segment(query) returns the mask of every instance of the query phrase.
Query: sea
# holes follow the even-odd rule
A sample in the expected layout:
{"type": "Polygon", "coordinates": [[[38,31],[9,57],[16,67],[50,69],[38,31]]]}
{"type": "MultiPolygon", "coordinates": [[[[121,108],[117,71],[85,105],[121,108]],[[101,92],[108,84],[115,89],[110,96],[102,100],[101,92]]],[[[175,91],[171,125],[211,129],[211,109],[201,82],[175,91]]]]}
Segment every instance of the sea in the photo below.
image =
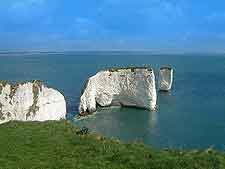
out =
{"type": "Polygon", "coordinates": [[[114,138],[122,140],[124,142],[140,142],[158,148],[195,149],[204,149],[209,147],[221,150],[225,150],[225,54],[154,54],[150,52],[142,51],[133,52],[125,51],[84,51],[79,51],[75,52],[0,52],[0,79],[13,82],[17,82],[37,79],[42,81],[50,87],[57,89],[64,94],[67,102],[67,118],[80,127],[87,127],[90,131],[99,133],[109,138],[114,138]],[[168,93],[162,92],[158,92],[157,100],[158,110],[154,112],[140,109],[130,108],[106,108],[100,109],[93,115],[80,119],[76,119],[81,91],[87,79],[98,71],[113,67],[124,67],[127,66],[149,66],[154,69],[157,81],[158,77],[158,71],[161,66],[170,66],[175,69],[173,89],[168,93]]]}

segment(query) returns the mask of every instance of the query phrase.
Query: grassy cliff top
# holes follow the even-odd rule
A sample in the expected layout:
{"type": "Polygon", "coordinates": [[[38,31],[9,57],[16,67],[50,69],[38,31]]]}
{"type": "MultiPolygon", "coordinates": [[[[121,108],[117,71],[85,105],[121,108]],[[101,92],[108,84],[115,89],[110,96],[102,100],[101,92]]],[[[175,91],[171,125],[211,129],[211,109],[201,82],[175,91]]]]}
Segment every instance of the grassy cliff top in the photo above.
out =
{"type": "Polygon", "coordinates": [[[91,134],[79,135],[78,129],[69,122],[67,121],[62,121],[58,122],[46,122],[42,123],[38,122],[11,122],[0,125],[0,134],[1,138],[0,145],[0,168],[5,169],[77,169],[156,169],[221,169],[225,168],[225,155],[214,150],[196,151],[160,150],[156,150],[141,144],[136,143],[126,144],[122,143],[117,140],[107,139],[96,134],[91,134]]]}
{"type": "Polygon", "coordinates": [[[117,67],[109,68],[108,71],[113,72],[117,72],[121,70],[131,70],[131,72],[133,72],[137,69],[146,69],[150,71],[153,71],[153,69],[148,66],[130,66],[126,67],[117,67]]]}
{"type": "Polygon", "coordinates": [[[164,66],[160,67],[160,70],[167,69],[168,70],[172,70],[173,68],[169,66],[164,66]]]}
{"type": "Polygon", "coordinates": [[[14,83],[3,80],[0,80],[0,96],[2,93],[3,87],[5,87],[8,83],[10,86],[10,96],[8,96],[12,99],[16,92],[19,86],[27,83],[32,83],[33,87],[33,93],[36,99],[39,91],[39,87],[41,89],[42,84],[43,86],[43,82],[39,80],[35,80],[29,81],[18,82],[14,83]]]}
{"type": "Polygon", "coordinates": [[[8,84],[14,86],[16,86],[28,83],[30,82],[31,83],[42,85],[40,84],[44,83],[40,80],[36,80],[26,81],[15,82],[15,83],[7,81],[8,80],[0,80],[0,85],[4,86],[8,84]]]}

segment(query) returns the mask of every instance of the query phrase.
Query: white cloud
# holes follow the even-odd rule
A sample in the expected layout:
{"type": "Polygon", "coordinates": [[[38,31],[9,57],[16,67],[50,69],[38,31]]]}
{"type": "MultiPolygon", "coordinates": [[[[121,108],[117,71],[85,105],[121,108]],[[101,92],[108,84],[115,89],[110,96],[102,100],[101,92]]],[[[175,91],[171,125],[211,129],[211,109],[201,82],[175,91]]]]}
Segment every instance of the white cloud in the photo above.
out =
{"type": "Polygon", "coordinates": [[[121,0],[104,0],[104,3],[102,3],[101,7],[98,8],[99,12],[107,12],[107,10],[114,11],[122,12],[123,10],[132,14],[136,14],[140,15],[144,18],[155,21],[160,22],[164,22],[166,23],[174,21],[177,19],[185,16],[186,9],[188,6],[188,2],[185,0],[181,0],[177,1],[173,0],[121,0]]]}
{"type": "Polygon", "coordinates": [[[225,40],[225,32],[223,33],[218,33],[215,37],[219,39],[220,40],[225,40]]]}
{"type": "Polygon", "coordinates": [[[206,16],[206,20],[209,22],[218,22],[223,21],[224,23],[225,19],[225,12],[215,12],[213,13],[209,14],[211,15],[206,16]]]}
{"type": "Polygon", "coordinates": [[[70,30],[73,32],[75,29],[76,33],[79,33],[79,35],[88,35],[88,33],[96,27],[96,23],[95,23],[88,18],[82,17],[76,17],[75,20],[73,28],[72,29],[74,30],[70,30]]]}
{"type": "Polygon", "coordinates": [[[94,18],[82,17],[76,17],[74,21],[72,26],[67,31],[68,34],[74,34],[74,36],[77,36],[83,38],[90,38],[90,36],[96,38],[96,37],[100,38],[104,38],[106,36],[110,34],[110,30],[106,29],[103,24],[98,23],[94,18]]]}
{"type": "Polygon", "coordinates": [[[83,17],[76,17],[75,20],[75,24],[84,25],[82,24],[87,25],[88,23],[88,25],[93,23],[90,19],[83,17]]]}
{"type": "Polygon", "coordinates": [[[180,3],[173,3],[167,0],[163,0],[165,1],[156,1],[151,5],[142,9],[140,9],[139,13],[144,15],[148,18],[155,21],[160,22],[160,21],[165,22],[169,22],[176,21],[176,19],[180,18],[184,16],[185,16],[185,5],[180,3]]]}
{"type": "Polygon", "coordinates": [[[34,6],[39,7],[43,5],[44,5],[45,1],[46,0],[23,0],[21,1],[17,1],[13,2],[11,6],[11,10],[27,10],[31,7],[36,7],[34,6]]]}
{"type": "Polygon", "coordinates": [[[23,23],[35,20],[38,17],[42,15],[46,7],[46,0],[23,0],[17,1],[19,0],[15,0],[11,2],[8,9],[9,15],[10,18],[13,23],[23,23]]]}

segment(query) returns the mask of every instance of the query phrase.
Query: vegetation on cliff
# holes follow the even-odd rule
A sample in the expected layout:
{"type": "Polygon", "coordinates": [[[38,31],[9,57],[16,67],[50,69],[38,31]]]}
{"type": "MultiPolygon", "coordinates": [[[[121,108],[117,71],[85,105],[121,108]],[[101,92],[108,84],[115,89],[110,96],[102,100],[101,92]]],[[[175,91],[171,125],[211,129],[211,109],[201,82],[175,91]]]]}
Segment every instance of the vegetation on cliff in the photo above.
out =
{"type": "MultiPolygon", "coordinates": [[[[0,96],[1,94],[4,86],[5,87],[8,83],[10,86],[10,92],[9,96],[10,100],[10,104],[12,104],[12,100],[19,86],[27,83],[32,83],[33,87],[32,85],[33,99],[33,103],[30,107],[28,113],[26,115],[27,120],[29,116],[31,116],[32,112],[34,115],[36,111],[37,112],[39,108],[37,105],[39,92],[40,91],[42,90],[42,85],[43,85],[42,81],[38,80],[34,80],[30,82],[28,81],[13,83],[8,82],[4,80],[0,80],[0,96]]],[[[2,113],[1,110],[1,102],[0,105],[0,120],[2,120],[4,118],[2,113]]]]}
{"type": "Polygon", "coordinates": [[[77,168],[84,169],[88,168],[93,169],[143,169],[221,169],[225,168],[225,155],[210,149],[202,151],[160,150],[156,150],[139,143],[124,144],[117,140],[105,138],[96,134],[86,132],[81,132],[68,121],[61,121],[59,122],[46,122],[42,123],[38,122],[11,122],[0,125],[0,134],[1,138],[0,145],[0,168],[5,169],[38,169],[42,168],[47,169],[64,169],[77,168]]]}
{"type": "Polygon", "coordinates": [[[109,68],[108,70],[111,72],[116,72],[124,70],[131,70],[129,71],[133,72],[137,69],[146,69],[150,71],[153,71],[153,69],[148,66],[141,66],[143,67],[139,66],[140,67],[136,66],[128,66],[126,67],[117,67],[109,68]]]}
{"type": "Polygon", "coordinates": [[[5,86],[6,86],[7,83],[8,82],[4,80],[0,80],[0,96],[2,93],[2,91],[5,86]]]}
{"type": "Polygon", "coordinates": [[[26,119],[28,119],[31,115],[31,114],[35,115],[35,114],[39,109],[39,107],[37,105],[39,93],[39,91],[43,90],[42,89],[42,82],[37,80],[33,80],[35,81],[32,81],[33,87],[32,86],[33,96],[33,103],[30,107],[27,114],[26,115],[26,119]]]}

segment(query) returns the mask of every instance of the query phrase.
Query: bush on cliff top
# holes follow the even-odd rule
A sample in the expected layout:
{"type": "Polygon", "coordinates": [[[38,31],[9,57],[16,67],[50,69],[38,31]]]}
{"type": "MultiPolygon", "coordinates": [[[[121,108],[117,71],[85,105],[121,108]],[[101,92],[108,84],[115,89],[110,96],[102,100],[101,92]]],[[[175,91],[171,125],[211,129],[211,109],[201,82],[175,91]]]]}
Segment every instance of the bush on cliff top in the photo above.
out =
{"type": "Polygon", "coordinates": [[[112,139],[106,139],[96,134],[78,135],[77,129],[69,121],[62,121],[60,122],[46,122],[42,123],[36,122],[10,122],[6,124],[0,125],[0,169],[7,169],[64,169],[77,168],[84,169],[88,168],[93,169],[151,169],[221,169],[225,168],[225,155],[221,153],[212,150],[204,151],[194,151],[160,150],[155,150],[142,144],[138,144],[134,143],[130,144],[125,144],[112,139]]]}

